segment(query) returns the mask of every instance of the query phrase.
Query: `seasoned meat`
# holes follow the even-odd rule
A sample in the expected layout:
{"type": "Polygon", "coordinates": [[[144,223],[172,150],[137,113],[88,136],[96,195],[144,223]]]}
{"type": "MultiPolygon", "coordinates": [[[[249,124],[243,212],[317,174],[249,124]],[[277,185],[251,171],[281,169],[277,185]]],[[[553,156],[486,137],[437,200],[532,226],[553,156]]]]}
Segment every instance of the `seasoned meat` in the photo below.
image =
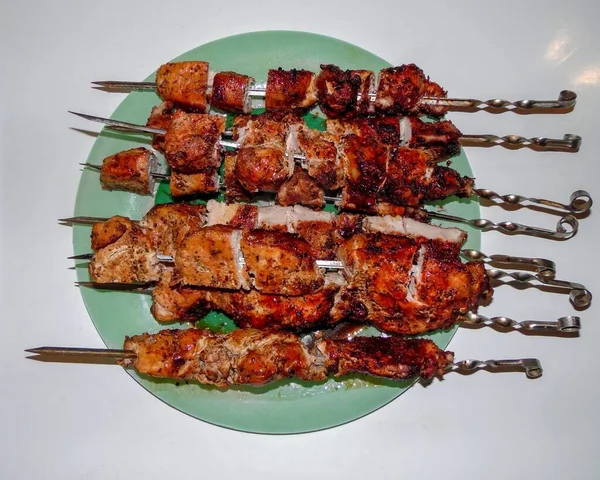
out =
{"type": "Polygon", "coordinates": [[[142,219],[139,223],[140,227],[145,230],[151,241],[154,249],[158,252],[163,255],[173,256],[187,235],[199,231],[204,225],[205,221],[206,207],[203,205],[197,205],[186,203],[172,203],[154,206],[142,219]]]}
{"type": "Polygon", "coordinates": [[[404,129],[404,145],[413,148],[418,148],[425,149],[434,161],[438,162],[460,154],[460,140],[462,133],[449,121],[425,122],[415,117],[406,117],[400,122],[404,129]]]}
{"type": "MultiPolygon", "coordinates": [[[[436,117],[440,117],[446,114],[448,110],[448,107],[437,104],[420,104],[420,109],[421,113],[432,116],[436,117]]],[[[447,91],[443,89],[440,85],[427,79],[425,90],[425,97],[443,98],[447,98],[447,91]]]]}
{"type": "Polygon", "coordinates": [[[227,225],[236,228],[252,229],[257,228],[258,222],[259,207],[248,204],[227,204],[210,199],[207,203],[207,226],[216,225],[227,225]]]}
{"type": "Polygon", "coordinates": [[[209,63],[200,61],[184,61],[164,64],[158,70],[156,76],[157,91],[159,96],[165,101],[171,101],[178,105],[195,111],[201,113],[207,113],[209,106],[207,93],[209,81],[209,63]]]}
{"type": "Polygon", "coordinates": [[[284,70],[282,68],[269,70],[267,80],[265,103],[266,110],[302,111],[307,110],[315,105],[317,101],[317,96],[314,73],[306,70],[284,70]]]}
{"type": "Polygon", "coordinates": [[[251,201],[251,196],[242,186],[238,180],[236,174],[237,152],[232,152],[226,151],[224,157],[224,165],[223,182],[225,190],[225,199],[227,203],[251,201]]]}
{"type": "Polygon", "coordinates": [[[164,330],[154,334],[147,333],[126,338],[123,348],[136,354],[134,359],[129,358],[119,362],[124,366],[132,366],[140,373],[159,378],[190,380],[223,388],[235,385],[261,385],[284,378],[295,377],[308,381],[324,381],[328,374],[339,376],[351,373],[361,373],[399,380],[417,377],[428,378],[442,375],[453,359],[453,353],[440,350],[430,339],[408,339],[392,337],[357,337],[351,340],[320,339],[308,346],[292,333],[267,331],[248,328],[236,330],[227,334],[219,334],[200,329],[164,330]]]}
{"type": "Polygon", "coordinates": [[[321,71],[317,77],[316,84],[317,93],[320,109],[330,118],[335,118],[346,117],[355,113],[362,82],[360,76],[349,70],[343,70],[334,65],[329,65],[322,64],[321,71]]]}
{"type": "Polygon", "coordinates": [[[282,184],[277,193],[276,199],[278,204],[285,206],[297,205],[296,204],[319,209],[323,207],[325,203],[323,190],[310,175],[300,167],[296,167],[292,176],[282,184]]]}
{"type": "Polygon", "coordinates": [[[198,288],[181,285],[176,277],[174,277],[172,271],[166,269],[158,283],[152,291],[152,299],[151,312],[154,318],[161,323],[180,322],[192,322],[202,318],[214,308],[207,302],[207,298],[209,290],[205,288],[198,288]]]}
{"type": "Polygon", "coordinates": [[[241,248],[245,260],[248,273],[252,279],[255,288],[263,293],[271,293],[285,295],[303,295],[314,291],[323,285],[324,279],[322,274],[317,267],[315,259],[311,252],[310,246],[306,241],[288,233],[259,230],[244,231],[242,235],[241,248]]]}
{"type": "MultiPolygon", "coordinates": [[[[145,124],[149,127],[165,130],[167,130],[171,122],[173,116],[179,109],[173,102],[163,101],[159,105],[152,108],[150,116],[145,124]]],[[[158,151],[164,154],[164,144],[165,134],[154,134],[153,136],[152,147],[158,151]]]]}
{"type": "Polygon", "coordinates": [[[419,104],[426,91],[427,83],[427,79],[422,70],[413,64],[408,64],[397,67],[387,68],[380,71],[375,103],[375,107],[378,113],[385,115],[407,115],[419,112],[419,104]]]}
{"type": "Polygon", "coordinates": [[[94,254],[88,266],[91,281],[102,283],[142,283],[155,281],[159,279],[162,272],[162,267],[158,262],[157,253],[150,239],[138,225],[127,218],[119,216],[115,216],[104,222],[93,224],[91,236],[91,244],[94,254]]]}
{"type": "Polygon", "coordinates": [[[310,176],[324,189],[333,190],[341,188],[344,176],[343,169],[340,158],[338,156],[338,147],[340,140],[340,136],[310,128],[303,124],[298,126],[296,131],[299,150],[306,157],[306,161],[302,165],[307,171],[310,176]]]}
{"type": "Polygon", "coordinates": [[[116,153],[108,157],[103,160],[100,176],[100,181],[103,188],[109,190],[119,190],[126,191],[142,195],[148,195],[153,194],[155,182],[152,173],[156,165],[156,157],[148,150],[142,147],[140,147],[116,153]]]}
{"type": "Polygon", "coordinates": [[[220,150],[221,137],[225,129],[226,117],[218,115],[190,114],[178,110],[173,116],[165,137],[165,155],[170,168],[181,173],[201,173],[218,169],[221,163],[220,150]]]}
{"type": "Polygon", "coordinates": [[[337,218],[333,213],[320,211],[317,212],[297,205],[289,211],[288,220],[289,224],[288,229],[294,232],[300,237],[307,241],[315,258],[322,260],[335,260],[337,257],[337,250],[339,243],[337,232],[337,218]]]}
{"type": "Polygon", "coordinates": [[[200,194],[213,193],[219,191],[219,174],[217,169],[213,169],[215,170],[198,173],[187,174],[172,170],[170,178],[170,189],[172,197],[179,197],[200,194]]]}
{"type": "Polygon", "coordinates": [[[328,120],[326,124],[329,133],[339,136],[355,135],[361,138],[373,140],[388,146],[397,147],[401,141],[401,135],[400,122],[398,117],[386,117],[381,116],[377,117],[372,117],[360,118],[349,120],[328,120]]]}
{"type": "Polygon", "coordinates": [[[248,279],[244,268],[240,263],[240,240],[242,231],[221,224],[203,228],[196,232],[187,236],[177,250],[174,258],[175,264],[175,274],[180,278],[183,285],[188,285],[226,289],[237,289],[249,287],[248,279]]]}
{"type": "Polygon", "coordinates": [[[255,80],[251,77],[233,72],[227,71],[216,73],[214,76],[212,89],[211,102],[213,108],[221,109],[225,112],[251,114],[252,108],[251,97],[248,96],[250,86],[255,80]]]}

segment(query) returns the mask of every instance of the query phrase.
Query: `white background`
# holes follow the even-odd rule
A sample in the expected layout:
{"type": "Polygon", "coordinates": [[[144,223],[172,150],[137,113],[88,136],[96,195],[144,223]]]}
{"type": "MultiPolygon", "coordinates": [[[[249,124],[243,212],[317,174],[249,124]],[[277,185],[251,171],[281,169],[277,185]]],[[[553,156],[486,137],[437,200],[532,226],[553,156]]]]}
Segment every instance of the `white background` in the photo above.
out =
{"type": "MultiPolygon", "coordinates": [[[[237,33],[269,29],[292,29],[322,33],[354,43],[396,64],[416,62],[454,96],[554,99],[562,88],[574,89],[580,96],[575,111],[567,115],[532,116],[453,113],[449,116],[464,132],[560,136],[571,132],[585,137],[579,154],[549,153],[470,148],[467,153],[480,186],[567,202],[570,192],[583,187],[599,199],[598,119],[600,70],[599,4],[595,2],[379,2],[155,1],[46,2],[41,0],[0,3],[0,70],[1,286],[0,478],[123,479],[180,478],[187,474],[199,478],[391,478],[530,479],[599,478],[598,432],[600,425],[597,341],[600,330],[597,305],[582,313],[583,331],[576,339],[531,337],[516,333],[460,329],[450,346],[458,358],[538,357],[543,361],[544,377],[533,382],[518,374],[451,375],[427,388],[417,386],[381,410],[347,425],[317,433],[289,436],[262,436],[229,431],[186,416],[155,399],[118,367],[37,363],[26,359],[22,349],[45,344],[103,347],[83,305],[67,255],[71,254],[71,229],[57,225],[56,219],[72,213],[80,171],[77,163],[86,159],[94,138],[68,128],[81,125],[66,109],[109,115],[123,97],[92,90],[88,83],[95,79],[142,79],[170,58],[208,41],[237,33]]],[[[599,216],[595,214],[581,222],[579,235],[565,243],[484,233],[482,251],[549,258],[558,262],[559,278],[581,282],[597,293],[599,216]]],[[[517,319],[551,320],[574,312],[565,296],[500,287],[485,314],[511,316],[517,319]]],[[[485,217],[553,227],[556,218],[523,209],[512,212],[491,206],[483,209],[485,217]]]]}

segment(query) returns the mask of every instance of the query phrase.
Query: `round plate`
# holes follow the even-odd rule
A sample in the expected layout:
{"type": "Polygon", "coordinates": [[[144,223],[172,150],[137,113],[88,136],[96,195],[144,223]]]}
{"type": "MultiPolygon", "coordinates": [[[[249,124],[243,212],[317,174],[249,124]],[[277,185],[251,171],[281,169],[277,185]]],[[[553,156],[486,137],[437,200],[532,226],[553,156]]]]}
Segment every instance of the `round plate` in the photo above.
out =
{"type": "MultiPolygon", "coordinates": [[[[361,417],[388,403],[409,388],[412,382],[395,382],[356,377],[322,383],[301,383],[286,381],[260,388],[233,388],[225,391],[195,384],[177,384],[172,381],[161,381],[138,375],[131,370],[131,375],[146,389],[169,405],[204,421],[238,430],[260,433],[292,433],[307,432],[335,426],[361,417]]],[[[265,81],[268,68],[301,68],[318,71],[321,63],[333,63],[343,68],[379,70],[390,65],[379,57],[358,47],[330,37],[300,32],[268,31],[243,34],[221,39],[196,48],[180,56],[174,60],[207,60],[214,71],[231,70],[254,76],[257,82],[265,81]]],[[[81,288],[83,299],[96,328],[109,348],[122,348],[124,336],[148,332],[155,332],[166,327],[157,323],[150,314],[151,296],[137,293],[99,291],[81,288]]],[[[100,187],[98,173],[84,169],[79,186],[74,214],[105,217],[119,214],[133,218],[141,218],[154,202],[154,198],[119,192],[103,191],[100,187]]],[[[103,131],[98,137],[88,158],[88,163],[101,164],[103,158],[119,151],[151,143],[148,136],[103,131]]],[[[153,92],[133,92],[114,111],[113,118],[145,125],[152,107],[161,101],[153,92]]],[[[446,212],[468,218],[477,218],[479,214],[478,202],[453,200],[444,206],[446,212]]],[[[76,226],[74,230],[74,249],[76,254],[90,252],[90,227],[76,226]]],[[[456,328],[429,336],[443,349],[447,346],[456,328]]],[[[472,175],[465,154],[454,159],[453,166],[466,175],[472,175]]],[[[469,230],[468,248],[479,249],[480,236],[478,231],[469,230]]],[[[76,270],[79,281],[90,280],[83,264],[76,270]]],[[[226,317],[219,314],[209,314],[211,323],[218,324],[226,317]]]]}

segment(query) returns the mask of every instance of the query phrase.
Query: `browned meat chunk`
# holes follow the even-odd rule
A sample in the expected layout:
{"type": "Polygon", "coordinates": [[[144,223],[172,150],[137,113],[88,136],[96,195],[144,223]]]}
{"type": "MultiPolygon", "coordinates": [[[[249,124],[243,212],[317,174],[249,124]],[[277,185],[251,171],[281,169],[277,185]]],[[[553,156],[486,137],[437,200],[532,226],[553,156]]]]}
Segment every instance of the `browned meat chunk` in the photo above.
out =
{"type": "Polygon", "coordinates": [[[218,170],[216,170],[206,172],[189,174],[182,173],[175,171],[171,171],[170,182],[170,189],[172,197],[179,197],[200,194],[213,193],[218,191],[219,187],[219,177],[218,170]]]}
{"type": "Polygon", "coordinates": [[[427,83],[427,79],[422,70],[413,64],[408,64],[397,67],[387,68],[380,71],[375,103],[375,107],[378,113],[386,115],[404,115],[418,113],[419,109],[419,104],[426,91],[427,83]]]}
{"type": "Polygon", "coordinates": [[[292,111],[297,110],[301,111],[306,110],[314,106],[317,100],[315,81],[315,74],[309,71],[292,69],[287,71],[280,68],[269,70],[267,80],[265,106],[267,110],[279,110],[292,111]]]}
{"type": "MultiPolygon", "coordinates": [[[[150,116],[147,121],[146,125],[153,128],[167,130],[171,122],[173,115],[179,110],[173,102],[163,101],[159,105],[152,108],[150,116]]],[[[158,151],[164,154],[164,144],[165,134],[154,134],[153,136],[152,147],[158,151]]]]}
{"type": "Polygon", "coordinates": [[[242,186],[238,180],[236,174],[237,153],[231,152],[226,152],[224,156],[224,169],[223,180],[225,191],[225,198],[228,203],[251,201],[251,196],[242,186]]]}
{"type": "Polygon", "coordinates": [[[213,81],[211,101],[212,107],[228,112],[249,114],[252,110],[251,97],[248,96],[250,84],[255,80],[251,77],[233,72],[220,72],[215,74],[213,81]]]}
{"type": "Polygon", "coordinates": [[[334,65],[321,65],[321,71],[317,77],[316,82],[317,93],[320,109],[330,118],[348,117],[356,112],[357,104],[362,81],[360,76],[349,70],[343,70],[334,65]]]}
{"type": "Polygon", "coordinates": [[[439,161],[447,159],[460,154],[460,140],[462,133],[449,121],[429,122],[425,122],[415,117],[406,117],[403,122],[409,121],[410,128],[409,138],[405,138],[406,146],[413,148],[419,148],[426,149],[431,156],[435,161],[439,161]]]}
{"type": "Polygon", "coordinates": [[[387,146],[397,147],[400,143],[401,139],[400,130],[400,123],[398,117],[371,117],[348,120],[327,120],[327,131],[332,134],[339,136],[355,135],[365,139],[375,140],[387,146]]]}
{"type": "Polygon", "coordinates": [[[292,176],[282,184],[277,193],[276,199],[278,204],[285,206],[296,205],[296,204],[319,209],[323,207],[325,203],[324,198],[324,191],[303,169],[296,167],[292,176]]]}
{"type": "MultiPolygon", "coordinates": [[[[448,110],[448,107],[437,104],[426,104],[422,103],[420,106],[421,113],[432,116],[436,117],[440,117],[446,114],[448,110]]],[[[447,91],[442,88],[439,84],[433,82],[428,79],[425,90],[425,97],[442,98],[447,98],[447,91]]]]}
{"type": "Polygon", "coordinates": [[[174,114],[165,136],[165,155],[168,163],[171,168],[181,173],[200,173],[218,169],[221,163],[220,152],[220,145],[221,137],[225,129],[225,117],[218,115],[190,114],[180,111],[174,114]]]}
{"type": "Polygon", "coordinates": [[[157,91],[160,97],[165,101],[171,101],[181,106],[195,111],[201,113],[207,113],[209,106],[207,93],[209,77],[209,63],[200,61],[184,61],[164,64],[158,70],[156,76],[157,91]]]}
{"type": "Polygon", "coordinates": [[[103,188],[109,190],[119,190],[126,191],[142,195],[149,195],[153,193],[155,183],[151,174],[156,166],[156,159],[150,151],[142,147],[140,147],[117,153],[108,157],[103,160],[100,176],[100,181],[103,188]]]}
{"type": "Polygon", "coordinates": [[[207,203],[207,225],[227,225],[235,228],[248,229],[252,229],[257,228],[259,212],[259,207],[248,204],[227,204],[210,199],[207,203]]]}
{"type": "Polygon", "coordinates": [[[340,140],[340,136],[307,127],[303,124],[297,126],[297,141],[300,152],[304,154],[306,160],[303,164],[309,175],[322,187],[329,190],[335,190],[341,188],[344,176],[343,167],[338,156],[338,147],[340,140]]]}

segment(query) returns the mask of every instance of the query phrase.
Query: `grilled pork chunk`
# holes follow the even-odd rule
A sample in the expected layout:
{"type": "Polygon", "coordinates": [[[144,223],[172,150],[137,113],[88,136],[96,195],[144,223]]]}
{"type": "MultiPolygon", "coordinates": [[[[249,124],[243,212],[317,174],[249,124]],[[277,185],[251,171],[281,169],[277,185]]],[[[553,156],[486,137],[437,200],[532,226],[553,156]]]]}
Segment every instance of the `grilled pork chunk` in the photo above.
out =
{"type": "Polygon", "coordinates": [[[217,169],[211,171],[188,174],[172,170],[170,177],[170,189],[172,197],[180,197],[199,194],[213,193],[219,191],[219,174],[217,169]]]}
{"type": "MultiPolygon", "coordinates": [[[[169,127],[173,116],[179,109],[173,102],[163,101],[159,105],[152,108],[150,116],[145,124],[149,127],[165,130],[169,127]]],[[[164,144],[165,134],[154,134],[153,136],[152,147],[158,151],[164,154],[164,144]]]]}
{"type": "Polygon", "coordinates": [[[252,100],[249,96],[249,90],[250,86],[255,80],[251,77],[233,72],[219,72],[214,75],[212,88],[211,103],[212,107],[228,112],[240,114],[242,113],[247,114],[251,113],[252,109],[252,100]]]}
{"type": "Polygon", "coordinates": [[[304,111],[313,107],[317,101],[317,96],[314,73],[306,70],[284,70],[282,68],[269,70],[267,80],[265,103],[266,110],[300,111],[304,111]]]}
{"type": "Polygon", "coordinates": [[[330,190],[336,190],[342,187],[344,177],[342,164],[338,154],[338,147],[340,140],[340,136],[310,128],[303,124],[298,126],[296,131],[297,137],[298,149],[307,158],[302,166],[308,173],[322,188],[330,190]]]}
{"type": "Polygon", "coordinates": [[[143,195],[149,195],[153,193],[155,184],[154,179],[151,174],[155,168],[156,164],[156,157],[148,150],[142,147],[140,147],[117,153],[108,157],[103,160],[100,176],[100,181],[103,188],[109,190],[121,190],[143,195]]]}
{"type": "Polygon", "coordinates": [[[283,183],[277,193],[276,200],[278,204],[283,206],[302,205],[313,208],[321,209],[325,204],[324,192],[314,179],[300,167],[296,167],[292,176],[283,183]]]}
{"type": "Polygon", "coordinates": [[[162,65],[158,70],[156,76],[156,82],[158,95],[165,101],[170,101],[182,107],[193,110],[200,113],[207,113],[209,106],[209,99],[207,93],[210,75],[208,62],[198,61],[184,61],[182,62],[173,62],[162,65]]]}

